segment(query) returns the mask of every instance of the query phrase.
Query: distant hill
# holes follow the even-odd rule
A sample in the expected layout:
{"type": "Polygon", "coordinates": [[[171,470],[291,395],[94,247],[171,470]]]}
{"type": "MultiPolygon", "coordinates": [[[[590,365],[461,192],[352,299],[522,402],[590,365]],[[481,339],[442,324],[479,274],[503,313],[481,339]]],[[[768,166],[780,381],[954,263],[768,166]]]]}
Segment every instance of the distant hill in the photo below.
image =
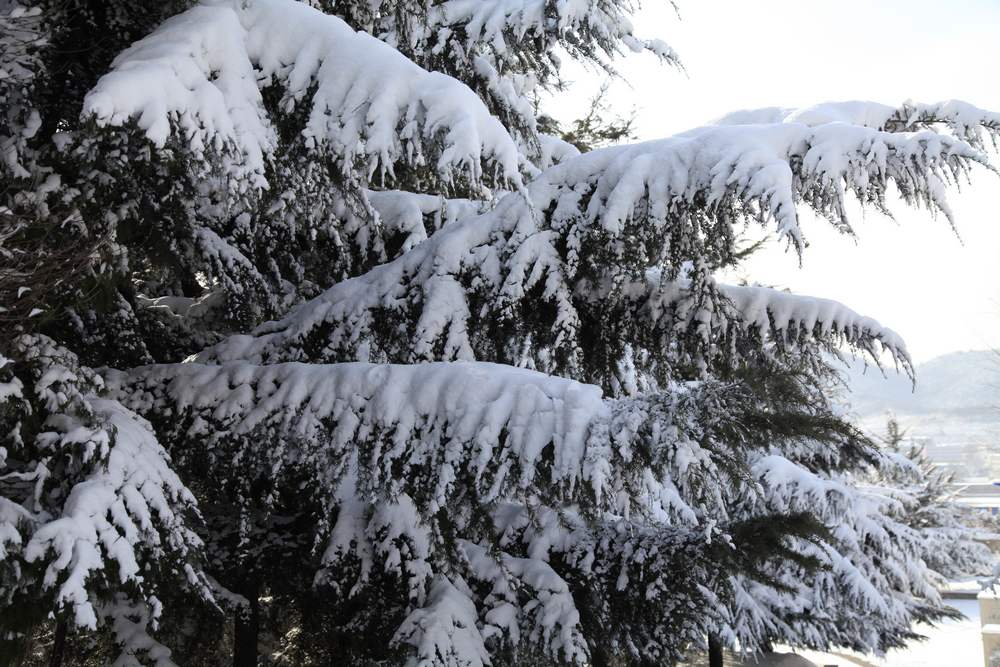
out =
{"type": "Polygon", "coordinates": [[[851,411],[862,425],[871,431],[881,433],[884,429],[887,412],[892,411],[911,435],[930,438],[939,443],[975,442],[987,445],[1000,442],[1000,355],[992,351],[970,351],[946,354],[916,366],[916,387],[904,376],[889,370],[884,378],[877,368],[869,367],[866,371],[862,362],[853,363],[847,373],[851,394],[845,397],[851,411]]]}
{"type": "Polygon", "coordinates": [[[854,363],[849,372],[849,383],[852,389],[849,401],[856,412],[863,417],[875,414],[884,414],[886,410],[907,414],[919,414],[931,412],[944,412],[960,414],[997,411],[997,418],[1000,422],[1000,355],[992,351],[971,351],[946,354],[917,366],[915,388],[906,376],[889,371],[884,378],[877,368],[870,367],[863,374],[863,363],[854,363]]]}

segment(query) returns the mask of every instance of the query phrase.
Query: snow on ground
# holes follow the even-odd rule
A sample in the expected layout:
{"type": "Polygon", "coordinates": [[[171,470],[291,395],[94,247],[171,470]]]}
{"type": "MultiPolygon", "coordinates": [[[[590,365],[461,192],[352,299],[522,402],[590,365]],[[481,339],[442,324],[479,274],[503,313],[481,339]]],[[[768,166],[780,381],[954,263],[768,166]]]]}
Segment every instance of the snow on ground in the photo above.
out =
{"type": "MultiPolygon", "coordinates": [[[[856,654],[851,652],[823,653],[811,651],[797,651],[796,653],[819,667],[835,666],[840,667],[979,667],[984,662],[978,601],[974,599],[946,598],[947,603],[962,612],[967,618],[955,621],[945,621],[934,627],[919,624],[916,630],[927,637],[926,641],[912,643],[905,649],[892,651],[883,659],[856,654]]],[[[762,663],[771,667],[782,663],[762,663]]]]}
{"type": "Polygon", "coordinates": [[[802,655],[784,652],[776,652],[761,657],[756,661],[744,663],[745,667],[816,667],[816,664],[802,655]]]}

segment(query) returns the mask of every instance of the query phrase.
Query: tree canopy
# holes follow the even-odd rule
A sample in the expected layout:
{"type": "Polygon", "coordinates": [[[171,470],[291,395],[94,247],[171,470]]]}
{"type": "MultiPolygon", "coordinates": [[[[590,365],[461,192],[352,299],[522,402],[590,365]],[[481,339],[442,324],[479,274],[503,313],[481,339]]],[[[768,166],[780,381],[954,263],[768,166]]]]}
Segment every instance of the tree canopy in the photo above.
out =
{"type": "Polygon", "coordinates": [[[617,121],[586,116],[562,137],[539,110],[543,92],[560,88],[559,59],[569,56],[613,75],[612,59],[627,51],[652,51],[668,65],[680,65],[669,46],[634,31],[635,2],[618,0],[172,1],[149,6],[115,0],[0,1],[0,299],[0,318],[11,330],[0,349],[0,654],[29,663],[90,664],[403,664],[470,666],[517,664],[672,664],[711,643],[753,652],[776,643],[882,652],[913,638],[912,622],[949,616],[933,584],[930,533],[901,512],[901,500],[857,479],[885,467],[886,453],[847,420],[832,400],[836,361],[846,349],[912,373],[910,358],[899,334],[842,304],[753,284],[726,285],[718,276],[742,262],[748,229],[767,229],[807,262],[805,208],[851,235],[847,201],[887,214],[893,202],[953,218],[944,192],[990,161],[985,151],[1000,132],[1000,115],[958,101],[890,107],[863,101],[744,111],[663,140],[596,145],[628,137],[617,121]]]}

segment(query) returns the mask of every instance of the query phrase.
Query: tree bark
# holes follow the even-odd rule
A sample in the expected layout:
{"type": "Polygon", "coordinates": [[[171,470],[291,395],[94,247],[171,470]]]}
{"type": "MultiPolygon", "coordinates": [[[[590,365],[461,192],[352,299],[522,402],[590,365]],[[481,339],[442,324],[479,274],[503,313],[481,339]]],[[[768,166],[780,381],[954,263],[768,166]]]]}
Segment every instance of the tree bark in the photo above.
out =
{"type": "Polygon", "coordinates": [[[63,663],[64,658],[67,629],[65,620],[59,620],[56,624],[54,639],[49,660],[49,667],[61,667],[63,663]]]}
{"type": "Polygon", "coordinates": [[[258,661],[259,602],[258,588],[256,582],[246,587],[242,594],[249,600],[249,608],[236,613],[234,629],[234,646],[233,663],[234,667],[257,667],[258,661]]]}
{"type": "Polygon", "coordinates": [[[709,635],[708,640],[708,649],[709,667],[723,667],[724,662],[723,655],[723,646],[717,635],[709,635]]]}

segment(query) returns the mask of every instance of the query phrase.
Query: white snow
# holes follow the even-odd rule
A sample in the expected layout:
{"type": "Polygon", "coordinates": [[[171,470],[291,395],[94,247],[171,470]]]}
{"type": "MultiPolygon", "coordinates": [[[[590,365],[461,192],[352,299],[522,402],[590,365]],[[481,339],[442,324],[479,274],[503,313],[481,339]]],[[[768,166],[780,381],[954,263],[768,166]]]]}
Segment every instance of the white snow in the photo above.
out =
{"type": "Polygon", "coordinates": [[[112,70],[103,76],[84,100],[83,115],[93,115],[99,124],[122,125],[132,118],[155,145],[162,148],[174,131],[197,152],[210,148],[221,149],[226,142],[240,150],[249,170],[262,176],[265,158],[273,149],[276,140],[273,129],[264,112],[256,75],[246,44],[248,36],[236,12],[224,5],[211,6],[199,5],[166,21],[151,34],[118,55],[112,64],[112,70]]]}
{"type": "Polygon", "coordinates": [[[519,155],[513,140],[469,87],[443,74],[425,71],[375,37],[351,30],[343,21],[294,0],[219,0],[200,5],[172,18],[114,59],[113,70],[101,78],[85,99],[83,114],[94,116],[99,124],[119,126],[134,118],[150,140],[160,148],[175,133],[195,151],[231,146],[248,171],[257,174],[256,187],[265,187],[261,173],[275,146],[274,122],[264,108],[260,88],[277,84],[283,91],[281,105],[285,111],[306,103],[309,117],[302,135],[307,146],[327,151],[347,174],[366,178],[391,175],[397,160],[433,167],[448,181],[462,174],[479,183],[485,165],[492,165],[509,183],[520,184],[519,155]]]}
{"type": "Polygon", "coordinates": [[[369,190],[364,193],[378,215],[380,221],[387,232],[406,234],[399,252],[406,252],[427,239],[429,235],[443,227],[459,220],[482,212],[488,208],[488,202],[465,199],[450,199],[439,196],[396,190],[377,191],[369,190]]]}
{"type": "Polygon", "coordinates": [[[903,339],[897,333],[870,317],[863,316],[834,300],[799,295],[766,287],[718,284],[719,293],[728,301],[718,312],[694,311],[686,306],[686,298],[690,293],[690,281],[680,280],[658,286],[659,273],[651,275],[650,291],[653,295],[647,305],[654,320],[664,316],[669,309],[674,309],[674,316],[682,321],[698,320],[706,325],[706,333],[720,328],[725,329],[731,321],[744,330],[755,330],[763,340],[774,334],[787,342],[790,336],[804,335],[808,339],[838,336],[846,342],[867,352],[877,365],[882,350],[888,351],[893,359],[912,375],[912,362],[903,339]]]}
{"type": "MultiPolygon", "coordinates": [[[[460,591],[453,582],[441,575],[435,579],[430,591],[428,603],[412,612],[395,633],[393,641],[413,645],[417,658],[409,663],[417,667],[482,667],[492,664],[477,625],[478,620],[477,611],[468,594],[460,591]]],[[[459,585],[465,588],[464,582],[458,581],[459,585]]]]}
{"type": "MultiPolygon", "coordinates": [[[[609,416],[598,387],[497,364],[460,362],[405,365],[379,365],[360,363],[321,365],[291,363],[265,366],[236,363],[219,366],[188,364],[153,366],[109,377],[131,389],[121,398],[140,411],[150,410],[159,392],[179,411],[192,410],[226,424],[225,437],[239,436],[269,425],[283,425],[305,441],[345,456],[373,432],[391,434],[385,443],[377,444],[368,483],[389,483],[402,465],[403,471],[436,462],[436,507],[445,507],[455,478],[445,471],[453,465],[469,466],[477,478],[502,463],[500,477],[483,478],[484,491],[510,483],[525,488],[536,483],[537,459],[545,447],[552,447],[551,482],[572,484],[583,475],[589,423],[609,416]],[[470,448],[460,455],[467,460],[448,461],[439,454],[442,437],[470,448]],[[156,393],[146,394],[141,388],[148,387],[156,393]],[[339,425],[330,433],[330,421],[339,425]],[[503,480],[508,468],[511,480],[503,480]]],[[[216,438],[216,426],[200,420],[189,431],[189,436],[216,438]]]]}
{"type": "Polygon", "coordinates": [[[741,667],[817,667],[816,663],[813,662],[800,655],[794,653],[774,652],[746,660],[741,665],[741,667]]]}

